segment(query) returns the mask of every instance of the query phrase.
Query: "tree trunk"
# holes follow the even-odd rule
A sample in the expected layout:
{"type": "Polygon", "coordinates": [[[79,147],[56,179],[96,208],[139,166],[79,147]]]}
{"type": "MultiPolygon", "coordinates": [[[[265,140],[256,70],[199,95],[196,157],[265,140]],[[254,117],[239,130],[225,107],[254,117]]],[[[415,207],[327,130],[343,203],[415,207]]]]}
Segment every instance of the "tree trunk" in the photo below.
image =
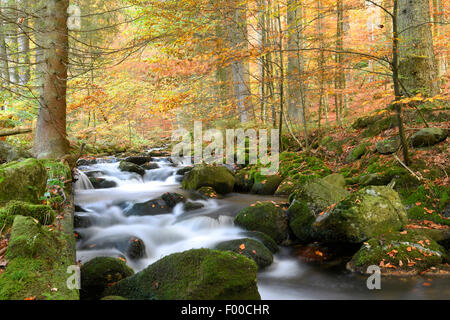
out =
{"type": "Polygon", "coordinates": [[[20,85],[26,85],[29,81],[31,76],[30,71],[30,44],[28,32],[30,32],[29,27],[29,18],[26,12],[29,8],[29,0],[17,0],[17,4],[19,9],[19,16],[20,28],[18,40],[19,50],[19,60],[21,64],[19,70],[20,68],[20,85]]]}
{"type": "MultiPolygon", "coordinates": [[[[4,18],[3,19],[4,10],[1,10],[2,18],[1,16],[0,23],[0,54],[1,64],[2,90],[3,88],[7,88],[9,87],[9,83],[10,77],[9,70],[8,55],[5,38],[6,26],[6,22],[4,18]]],[[[1,106],[2,109],[4,109],[4,106],[1,106]]]]}
{"type": "Polygon", "coordinates": [[[398,21],[399,49],[399,70],[400,80],[404,88],[411,94],[421,93],[425,96],[433,96],[439,93],[437,66],[433,45],[432,30],[430,23],[430,9],[428,0],[398,0],[398,21]]]}
{"type": "Polygon", "coordinates": [[[34,153],[39,158],[57,158],[67,154],[69,146],[66,135],[66,101],[67,79],[68,53],[68,45],[67,11],[69,4],[69,0],[49,0],[47,3],[45,25],[46,26],[45,37],[44,58],[43,87],[42,94],[40,98],[40,106],[34,144],[34,153]]]}

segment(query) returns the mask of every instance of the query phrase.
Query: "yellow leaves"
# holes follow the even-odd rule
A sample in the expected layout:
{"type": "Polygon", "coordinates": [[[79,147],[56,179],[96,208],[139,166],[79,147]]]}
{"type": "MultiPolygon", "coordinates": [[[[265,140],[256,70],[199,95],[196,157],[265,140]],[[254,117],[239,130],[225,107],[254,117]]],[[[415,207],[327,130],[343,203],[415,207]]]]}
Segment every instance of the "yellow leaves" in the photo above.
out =
{"type": "Polygon", "coordinates": [[[243,251],[244,249],[245,251],[246,246],[245,248],[245,244],[241,244],[239,248],[239,249],[243,251]]]}

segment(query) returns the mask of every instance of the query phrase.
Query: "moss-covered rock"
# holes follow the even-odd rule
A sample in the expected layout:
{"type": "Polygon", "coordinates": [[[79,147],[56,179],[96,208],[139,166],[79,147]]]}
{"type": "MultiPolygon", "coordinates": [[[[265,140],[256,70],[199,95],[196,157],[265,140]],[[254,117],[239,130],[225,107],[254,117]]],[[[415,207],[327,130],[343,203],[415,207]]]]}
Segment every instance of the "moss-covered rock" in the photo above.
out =
{"type": "Polygon", "coordinates": [[[376,149],[378,153],[385,155],[392,154],[398,151],[400,147],[400,140],[398,136],[394,136],[396,137],[391,138],[381,141],[376,144],[376,149]]]}
{"type": "Polygon", "coordinates": [[[240,211],[234,220],[235,224],[251,231],[259,231],[264,233],[271,237],[273,240],[279,244],[288,238],[288,221],[287,216],[279,206],[271,202],[264,202],[255,204],[240,211]]]}
{"type": "Polygon", "coordinates": [[[119,282],[114,286],[106,290],[105,295],[118,295],[128,299],[137,300],[157,299],[162,300],[253,300],[260,299],[257,287],[257,266],[255,262],[242,255],[236,253],[205,249],[196,249],[169,255],[151,265],[144,270],[119,282]]]}
{"type": "Polygon", "coordinates": [[[277,253],[279,250],[279,248],[277,244],[271,237],[266,234],[262,232],[256,231],[246,231],[241,233],[243,236],[255,239],[261,242],[267,248],[273,253],[277,253]]]}
{"type": "Polygon", "coordinates": [[[234,187],[235,182],[235,178],[233,173],[224,166],[203,165],[199,165],[194,167],[191,171],[184,176],[182,183],[182,188],[189,190],[196,190],[202,187],[211,187],[219,193],[222,194],[226,194],[232,192],[234,187]]]}
{"type": "Polygon", "coordinates": [[[119,259],[110,257],[97,257],[84,264],[81,269],[81,283],[80,298],[84,300],[96,300],[102,298],[104,290],[121,280],[134,274],[133,270],[127,266],[125,262],[119,259]]]}
{"type": "Polygon", "coordinates": [[[202,187],[197,190],[197,191],[199,194],[207,198],[214,199],[218,198],[219,196],[215,190],[211,187],[202,187]]]}
{"type": "Polygon", "coordinates": [[[68,267],[75,265],[75,241],[72,233],[67,233],[66,220],[62,220],[62,230],[55,230],[40,224],[31,217],[16,216],[13,226],[7,253],[9,263],[5,272],[0,275],[0,300],[22,300],[29,298],[55,300],[78,300],[78,290],[68,288],[67,281],[70,276],[67,272],[68,267]]]}
{"type": "Polygon", "coordinates": [[[277,175],[273,175],[269,176],[266,176],[261,179],[263,180],[260,179],[253,184],[251,192],[255,194],[266,195],[273,195],[281,183],[283,179],[281,176],[277,175]]]}
{"type": "Polygon", "coordinates": [[[32,157],[30,153],[22,149],[15,146],[9,144],[3,141],[0,141],[0,163],[7,162],[15,161],[24,158],[30,158],[32,157]]]}
{"type": "Polygon", "coordinates": [[[273,262],[273,257],[269,249],[264,246],[264,244],[259,241],[252,239],[246,238],[242,238],[244,239],[239,239],[227,241],[222,242],[216,245],[214,249],[224,251],[231,251],[236,253],[241,254],[255,261],[259,269],[262,269],[272,264],[273,262]]]}
{"type": "Polygon", "coordinates": [[[179,203],[185,202],[186,200],[186,199],[183,195],[176,193],[172,193],[166,192],[168,193],[164,193],[161,197],[163,201],[164,200],[168,207],[172,208],[176,206],[179,203]]]}
{"type": "Polygon", "coordinates": [[[119,169],[122,171],[136,173],[142,176],[146,175],[145,174],[145,169],[144,169],[138,165],[130,162],[125,161],[121,161],[119,165],[119,169]]]}
{"type": "Polygon", "coordinates": [[[365,154],[367,153],[368,149],[368,144],[366,143],[362,143],[357,146],[350,151],[346,158],[346,161],[350,163],[351,162],[353,162],[359,159],[365,154]]]}
{"type": "Polygon", "coordinates": [[[353,272],[366,273],[369,266],[374,265],[379,266],[383,274],[414,275],[445,262],[447,258],[447,254],[443,248],[433,240],[420,231],[408,230],[409,231],[387,233],[371,239],[364,243],[361,248],[354,256],[346,267],[353,272]]]}
{"type": "Polygon", "coordinates": [[[119,296],[107,296],[100,299],[101,300],[128,300],[124,298],[119,296]]]}
{"type": "Polygon", "coordinates": [[[19,200],[34,203],[38,203],[40,197],[44,194],[47,183],[47,171],[41,162],[35,159],[28,159],[21,162],[12,162],[0,166],[0,203],[4,203],[13,200],[19,200]]]}
{"type": "Polygon", "coordinates": [[[38,220],[42,225],[50,225],[54,222],[56,214],[51,207],[43,205],[36,205],[25,202],[12,200],[5,207],[0,209],[0,226],[4,226],[7,228],[11,226],[14,220],[15,216],[19,215],[24,216],[31,217],[38,220]]]}
{"type": "Polygon", "coordinates": [[[132,206],[126,213],[127,216],[149,216],[154,215],[165,214],[171,212],[171,208],[167,205],[165,201],[161,199],[154,199],[143,203],[137,203],[132,206]]]}
{"type": "Polygon", "coordinates": [[[323,181],[327,183],[335,186],[340,189],[344,189],[346,185],[345,177],[341,174],[336,173],[324,177],[322,180],[323,181]]]}
{"type": "Polygon", "coordinates": [[[235,191],[240,192],[250,192],[252,188],[254,183],[254,179],[247,170],[241,170],[236,174],[235,179],[235,183],[234,187],[235,191]]]}
{"type": "Polygon", "coordinates": [[[277,196],[288,196],[294,191],[296,187],[296,183],[295,180],[290,177],[289,177],[285,179],[284,179],[278,187],[274,194],[277,196]]]}
{"type": "Polygon", "coordinates": [[[398,193],[388,187],[376,186],[361,189],[343,200],[326,212],[318,217],[313,225],[313,228],[316,239],[323,242],[342,242],[359,243],[376,236],[391,231],[401,230],[407,222],[407,218],[406,211],[399,197],[398,193]]]}
{"type": "Polygon", "coordinates": [[[334,175],[325,179],[316,179],[309,181],[303,185],[298,187],[296,191],[291,195],[290,199],[292,202],[288,210],[289,220],[289,225],[292,231],[298,239],[303,242],[307,242],[313,239],[312,225],[315,221],[317,216],[328,208],[337,203],[349,195],[349,192],[338,186],[343,184],[340,174],[339,176],[334,175]],[[333,184],[329,183],[328,181],[335,183],[333,184]]]}
{"type": "Polygon", "coordinates": [[[360,134],[363,138],[376,136],[386,130],[391,129],[397,126],[397,119],[395,115],[387,115],[389,116],[381,115],[378,115],[374,116],[375,121],[369,124],[365,130],[360,134]]]}
{"type": "Polygon", "coordinates": [[[186,211],[191,211],[200,209],[204,207],[205,206],[201,203],[197,202],[188,201],[184,203],[183,208],[186,211]]]}
{"type": "Polygon", "coordinates": [[[411,143],[413,147],[425,147],[432,146],[443,141],[447,138],[448,134],[448,130],[439,128],[425,128],[414,134],[411,138],[411,143]]]}

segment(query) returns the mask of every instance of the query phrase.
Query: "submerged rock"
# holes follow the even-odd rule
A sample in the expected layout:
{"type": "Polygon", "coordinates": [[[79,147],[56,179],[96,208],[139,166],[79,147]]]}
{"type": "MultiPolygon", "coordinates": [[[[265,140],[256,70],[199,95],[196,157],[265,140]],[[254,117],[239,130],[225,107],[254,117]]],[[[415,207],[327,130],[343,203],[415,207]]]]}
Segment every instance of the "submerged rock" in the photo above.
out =
{"type": "Polygon", "coordinates": [[[439,128],[425,128],[414,134],[411,138],[411,142],[412,146],[416,148],[421,147],[425,147],[432,146],[443,141],[447,138],[448,134],[448,130],[439,128]]]}
{"type": "Polygon", "coordinates": [[[176,206],[178,203],[185,202],[186,200],[186,199],[183,195],[176,193],[172,193],[166,192],[168,193],[164,193],[161,197],[166,203],[168,207],[172,208],[176,206]]]}
{"type": "Polygon", "coordinates": [[[288,239],[288,221],[287,216],[279,206],[271,202],[264,202],[255,204],[240,211],[234,220],[235,224],[251,231],[259,231],[264,233],[271,237],[275,242],[279,244],[288,239]]]}
{"type": "Polygon", "coordinates": [[[200,209],[204,207],[205,206],[201,203],[188,201],[185,204],[184,202],[183,209],[186,211],[191,211],[200,209]]]}
{"type": "Polygon", "coordinates": [[[195,249],[180,253],[176,253],[165,257],[138,273],[119,282],[105,291],[105,295],[117,295],[128,299],[137,300],[159,299],[166,300],[259,300],[260,296],[257,287],[257,266],[255,262],[241,255],[233,253],[207,249],[195,249]]]}
{"type": "Polygon", "coordinates": [[[12,200],[20,200],[33,203],[38,203],[40,197],[45,193],[47,182],[47,171],[44,165],[39,161],[35,159],[28,159],[21,162],[12,162],[0,166],[0,203],[12,200]]]}
{"type": "Polygon", "coordinates": [[[110,257],[97,257],[84,264],[81,269],[81,283],[80,298],[83,300],[96,300],[102,298],[104,292],[107,288],[121,280],[134,274],[134,271],[125,264],[122,260],[110,257]]]}
{"type": "Polygon", "coordinates": [[[371,239],[364,243],[361,248],[347,265],[348,270],[364,274],[368,272],[368,267],[373,265],[380,266],[382,274],[413,275],[417,275],[418,273],[439,265],[448,261],[448,257],[444,248],[422,232],[413,230],[409,230],[402,232],[397,232],[387,233],[371,239]]]}
{"type": "Polygon", "coordinates": [[[231,251],[236,253],[241,254],[255,261],[259,269],[262,269],[272,264],[273,262],[273,257],[269,249],[265,247],[263,243],[253,239],[245,238],[243,239],[239,239],[221,242],[215,246],[215,250],[227,251],[231,251]]]}
{"type": "Polygon", "coordinates": [[[214,199],[219,198],[219,196],[215,190],[211,187],[202,187],[198,189],[197,192],[208,199],[214,199]]]}
{"type": "Polygon", "coordinates": [[[126,212],[127,217],[128,216],[143,216],[154,215],[165,214],[170,213],[171,209],[166,203],[164,200],[160,199],[155,199],[142,203],[138,203],[134,204],[130,210],[126,212]]]}
{"type": "Polygon", "coordinates": [[[200,165],[194,167],[190,172],[185,175],[182,184],[182,188],[189,190],[196,190],[202,187],[211,187],[219,193],[222,194],[226,194],[232,192],[235,182],[235,178],[233,173],[224,166],[200,165]]]}
{"type": "Polygon", "coordinates": [[[318,217],[313,225],[314,236],[316,240],[324,242],[341,242],[360,243],[372,237],[391,231],[401,230],[408,221],[405,209],[397,192],[388,187],[378,186],[372,186],[360,190],[354,193],[343,200],[318,217]]]}
{"type": "Polygon", "coordinates": [[[129,172],[136,173],[142,176],[146,175],[145,174],[145,169],[144,169],[138,165],[135,164],[130,162],[125,161],[121,161],[119,167],[120,170],[123,171],[129,172]]]}
{"type": "Polygon", "coordinates": [[[276,175],[270,175],[272,176],[267,176],[263,178],[263,180],[256,182],[253,184],[251,192],[255,194],[266,195],[273,195],[283,180],[282,176],[276,175]]]}

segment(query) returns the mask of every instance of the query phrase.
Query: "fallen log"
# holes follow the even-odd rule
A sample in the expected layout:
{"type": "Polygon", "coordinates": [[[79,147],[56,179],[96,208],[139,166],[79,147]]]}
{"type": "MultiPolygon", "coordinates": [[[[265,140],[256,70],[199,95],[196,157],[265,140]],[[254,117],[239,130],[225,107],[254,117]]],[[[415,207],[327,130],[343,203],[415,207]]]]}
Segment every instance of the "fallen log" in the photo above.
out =
{"type": "Polygon", "coordinates": [[[0,137],[4,137],[9,136],[23,134],[32,132],[32,128],[30,127],[16,127],[18,128],[4,129],[0,129],[0,137]]]}

